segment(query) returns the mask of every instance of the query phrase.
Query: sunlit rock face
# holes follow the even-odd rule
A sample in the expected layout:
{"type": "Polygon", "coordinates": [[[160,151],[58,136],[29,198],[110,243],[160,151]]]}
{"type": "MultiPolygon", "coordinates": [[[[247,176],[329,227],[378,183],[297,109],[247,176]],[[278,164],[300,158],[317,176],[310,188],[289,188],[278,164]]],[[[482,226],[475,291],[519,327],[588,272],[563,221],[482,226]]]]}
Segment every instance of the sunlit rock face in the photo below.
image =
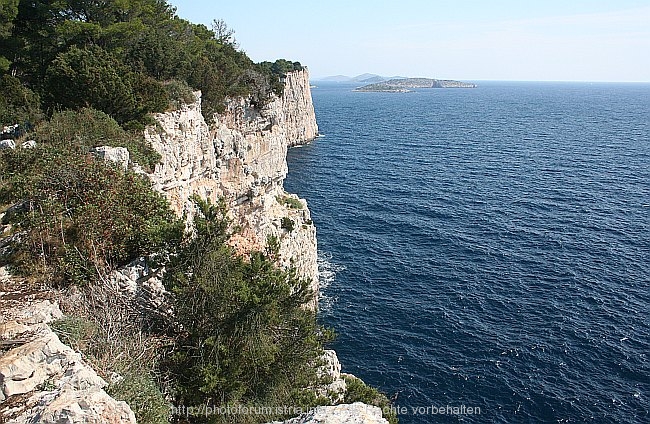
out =
{"type": "Polygon", "coordinates": [[[155,115],[158,125],[148,128],[145,135],[163,159],[150,176],[155,189],[165,194],[176,212],[191,217],[193,212],[191,197],[195,195],[214,201],[222,197],[228,202],[233,220],[243,231],[231,241],[241,253],[264,249],[270,236],[276,237],[280,244],[280,263],[284,266],[292,265],[300,275],[310,281],[314,290],[318,292],[318,278],[316,233],[305,201],[284,192],[283,182],[287,174],[287,147],[309,142],[317,136],[318,132],[311,95],[307,70],[289,73],[285,80],[285,88],[282,97],[275,97],[261,109],[256,109],[246,97],[227,100],[225,111],[214,116],[213,122],[207,123],[201,113],[201,92],[195,92],[196,101],[174,111],[155,115]]]}

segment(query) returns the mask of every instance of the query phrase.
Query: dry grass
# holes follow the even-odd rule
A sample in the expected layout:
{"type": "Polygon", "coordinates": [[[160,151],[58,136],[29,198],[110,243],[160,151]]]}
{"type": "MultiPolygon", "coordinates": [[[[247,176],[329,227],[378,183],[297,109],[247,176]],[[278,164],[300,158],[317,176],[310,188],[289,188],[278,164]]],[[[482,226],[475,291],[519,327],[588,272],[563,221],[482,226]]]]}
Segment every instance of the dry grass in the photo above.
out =
{"type": "Polygon", "coordinates": [[[74,288],[61,306],[67,317],[54,323],[53,327],[63,341],[82,353],[85,359],[99,375],[109,382],[108,393],[117,399],[126,401],[134,411],[139,423],[157,423],[168,422],[169,406],[160,389],[164,382],[162,377],[157,374],[158,364],[162,354],[170,348],[172,341],[149,331],[153,324],[142,312],[135,300],[105,284],[79,288],[74,288]]]}

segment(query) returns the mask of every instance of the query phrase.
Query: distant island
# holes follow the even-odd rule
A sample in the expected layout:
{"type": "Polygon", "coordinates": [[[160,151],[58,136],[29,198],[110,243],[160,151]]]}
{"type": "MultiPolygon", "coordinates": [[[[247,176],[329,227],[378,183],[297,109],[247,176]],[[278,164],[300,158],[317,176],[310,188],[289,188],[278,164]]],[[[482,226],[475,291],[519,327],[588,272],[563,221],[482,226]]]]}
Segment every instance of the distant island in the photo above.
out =
{"type": "Polygon", "coordinates": [[[452,80],[444,80],[425,78],[406,78],[402,79],[394,79],[366,85],[355,89],[354,91],[363,92],[390,92],[401,93],[410,92],[414,89],[423,88],[476,88],[476,84],[452,80]]]}

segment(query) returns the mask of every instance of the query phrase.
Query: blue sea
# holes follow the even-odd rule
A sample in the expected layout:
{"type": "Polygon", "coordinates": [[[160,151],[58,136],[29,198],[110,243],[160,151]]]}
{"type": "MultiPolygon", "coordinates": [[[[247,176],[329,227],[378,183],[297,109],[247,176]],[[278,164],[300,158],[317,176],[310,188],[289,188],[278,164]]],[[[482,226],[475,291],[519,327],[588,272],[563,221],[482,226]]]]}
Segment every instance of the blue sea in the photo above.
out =
{"type": "Polygon", "coordinates": [[[462,422],[467,423],[650,423],[650,84],[480,82],[477,89],[429,89],[407,94],[351,92],[351,85],[321,83],[312,91],[321,137],[305,147],[290,150],[287,190],[307,199],[317,228],[322,278],[321,318],[340,333],[335,345],[345,372],[353,373],[393,397],[402,423],[462,422]],[[460,414],[462,407],[480,408],[480,414],[460,414]]]}

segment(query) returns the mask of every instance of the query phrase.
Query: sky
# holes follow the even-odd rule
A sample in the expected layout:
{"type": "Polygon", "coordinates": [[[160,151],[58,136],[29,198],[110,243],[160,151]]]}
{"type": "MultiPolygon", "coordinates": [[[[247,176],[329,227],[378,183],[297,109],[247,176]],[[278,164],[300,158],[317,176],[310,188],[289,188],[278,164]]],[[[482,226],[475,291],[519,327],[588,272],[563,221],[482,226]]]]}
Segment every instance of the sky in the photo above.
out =
{"type": "Polygon", "coordinates": [[[398,1],[366,0],[245,0],[170,0],[181,18],[208,25],[215,19],[223,19],[235,32],[235,37],[241,48],[256,62],[281,58],[308,65],[312,79],[334,75],[355,76],[364,73],[397,76],[468,80],[650,82],[650,0],[402,0],[398,1]]]}

